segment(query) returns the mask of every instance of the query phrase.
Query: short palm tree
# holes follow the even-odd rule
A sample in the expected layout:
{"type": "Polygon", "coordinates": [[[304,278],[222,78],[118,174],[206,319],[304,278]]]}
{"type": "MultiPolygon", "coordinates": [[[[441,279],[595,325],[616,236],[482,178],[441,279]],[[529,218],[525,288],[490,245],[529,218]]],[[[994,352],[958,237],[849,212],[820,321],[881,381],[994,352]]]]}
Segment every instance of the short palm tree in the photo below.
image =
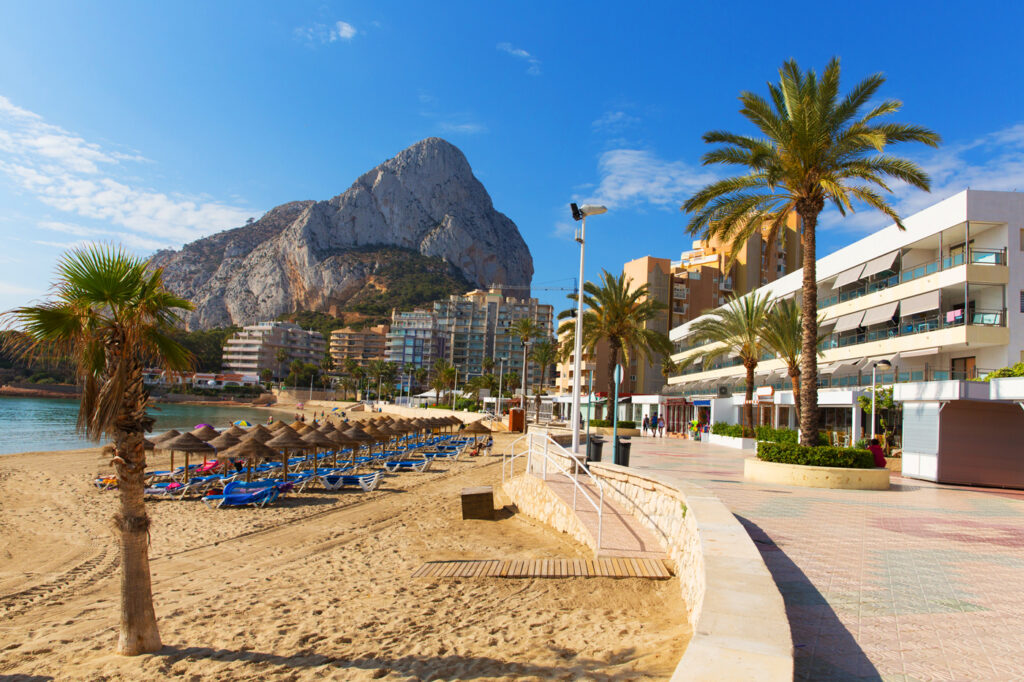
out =
{"type": "Polygon", "coordinates": [[[496,364],[494,359],[491,357],[484,357],[481,363],[481,367],[484,374],[489,374],[493,373],[494,368],[496,364]]]}
{"type": "MultiPolygon", "coordinates": [[[[818,217],[828,202],[842,215],[854,210],[855,201],[888,215],[902,230],[903,222],[881,193],[890,191],[886,180],[893,179],[928,192],[931,180],[914,162],[884,153],[887,145],[903,142],[918,142],[937,147],[939,135],[921,126],[881,122],[880,118],[899,111],[901,103],[892,99],[869,105],[885,79],[880,73],[868,77],[840,98],[840,63],[834,57],[819,79],[813,70],[804,71],[791,59],[781,67],[779,84],[768,84],[770,101],[750,92],[741,92],[742,114],[757,127],[760,137],[713,131],[702,136],[706,143],[722,145],[704,155],[703,164],[727,164],[745,169],[745,173],[720,180],[701,189],[683,205],[683,210],[693,214],[688,226],[689,233],[717,238],[739,250],[752,234],[762,231],[772,241],[789,213],[794,212],[801,218],[803,262],[801,381],[804,386],[817,387],[817,301],[815,235],[818,217]]],[[[818,421],[817,390],[807,390],[801,395],[800,442],[815,443],[818,421]]]]}
{"type": "Polygon", "coordinates": [[[660,370],[665,380],[667,381],[669,377],[678,372],[681,368],[672,359],[670,356],[667,355],[662,358],[660,370]]]}
{"type": "Polygon", "coordinates": [[[761,295],[754,292],[732,300],[724,307],[693,323],[691,330],[698,338],[717,345],[699,355],[706,363],[724,355],[737,355],[746,369],[746,389],[744,411],[744,432],[746,437],[753,437],[753,407],[754,371],[766,348],[762,335],[765,322],[772,309],[768,294],[761,295]]]}
{"type": "Polygon", "coordinates": [[[82,391],[77,428],[92,440],[109,437],[113,442],[112,462],[118,482],[119,510],[113,520],[119,540],[122,570],[120,631],[117,652],[130,656],[161,649],[153,602],[148,554],[150,521],[144,504],[145,433],[151,430],[154,421],[148,414],[149,398],[143,383],[143,369],[157,364],[171,371],[187,371],[194,364],[191,354],[171,337],[181,311],[193,309],[191,304],[164,289],[161,270],[148,271],[146,262],[113,247],[87,246],[67,252],[58,263],[53,298],[38,305],[18,308],[5,313],[5,317],[24,332],[27,342],[13,350],[26,357],[69,356],[82,391]]]}
{"type": "MultiPolygon", "coordinates": [[[[457,377],[457,371],[454,365],[441,357],[435,361],[432,370],[433,377],[431,382],[431,386],[435,391],[437,395],[437,401],[440,405],[442,394],[454,388],[457,377]]],[[[446,398],[445,402],[449,402],[446,398]]]]}
{"type": "Polygon", "coordinates": [[[540,384],[542,390],[546,387],[547,373],[549,367],[557,361],[559,351],[557,343],[549,339],[545,339],[536,343],[531,352],[531,359],[541,367],[541,375],[540,384]]]}
{"type": "MultiPolygon", "coordinates": [[[[785,363],[792,387],[797,418],[799,423],[801,405],[800,394],[801,381],[800,374],[800,356],[802,349],[802,311],[794,298],[777,300],[765,319],[762,334],[764,345],[785,363]]],[[[820,345],[825,337],[819,335],[818,344],[818,353],[821,354],[820,345]]]]}
{"type": "Polygon", "coordinates": [[[522,392],[525,401],[527,393],[527,380],[529,375],[528,368],[528,356],[529,344],[531,340],[542,335],[544,331],[537,322],[530,318],[520,318],[513,323],[509,328],[509,333],[517,337],[521,340],[523,347],[522,384],[522,392]]]}
{"type": "MultiPolygon", "coordinates": [[[[585,308],[583,313],[581,342],[584,353],[593,355],[599,342],[607,340],[609,351],[605,369],[609,388],[613,386],[615,369],[621,353],[628,365],[632,353],[636,353],[650,363],[660,354],[671,355],[672,347],[667,335],[646,327],[645,323],[652,320],[668,306],[652,298],[647,283],[635,289],[631,288],[632,281],[623,274],[616,276],[606,271],[602,272],[600,286],[587,281],[582,289],[585,308]]],[[[565,353],[571,353],[575,342],[575,319],[564,319],[558,334],[565,337],[565,353]]],[[[608,415],[613,413],[612,391],[608,393],[608,415]]],[[[562,313],[559,318],[571,317],[562,313]]]]}

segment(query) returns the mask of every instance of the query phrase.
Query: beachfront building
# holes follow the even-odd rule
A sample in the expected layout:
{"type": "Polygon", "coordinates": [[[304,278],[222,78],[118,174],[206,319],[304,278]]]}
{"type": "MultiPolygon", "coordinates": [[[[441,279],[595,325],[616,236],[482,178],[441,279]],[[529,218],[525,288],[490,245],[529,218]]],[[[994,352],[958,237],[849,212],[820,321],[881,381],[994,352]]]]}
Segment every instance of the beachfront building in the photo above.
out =
{"type": "MultiPolygon", "coordinates": [[[[462,295],[452,295],[447,299],[433,303],[433,312],[437,320],[439,333],[447,339],[447,359],[459,369],[460,376],[471,377],[485,374],[483,362],[486,357],[494,360],[496,369],[503,359],[504,372],[514,371],[522,376],[523,345],[519,337],[512,334],[510,329],[518,320],[529,319],[535,322],[542,332],[541,338],[554,340],[553,306],[539,303],[536,298],[524,299],[506,297],[498,287],[487,291],[475,290],[462,295]]],[[[528,386],[538,385],[541,379],[541,366],[531,361],[528,386]]]]}
{"type": "Polygon", "coordinates": [[[395,310],[392,314],[392,322],[386,335],[385,348],[386,359],[400,367],[411,366],[417,368],[430,368],[436,358],[442,357],[445,349],[444,340],[439,333],[436,318],[432,311],[425,310],[399,311],[395,310]]]}
{"type": "Polygon", "coordinates": [[[320,366],[325,353],[326,345],[324,338],[319,332],[305,330],[292,323],[273,321],[248,325],[228,339],[223,349],[222,364],[224,372],[259,375],[264,369],[269,369],[275,379],[281,379],[288,374],[290,364],[296,360],[320,366]]]}
{"type": "MultiPolygon", "coordinates": [[[[818,260],[817,267],[820,325],[824,338],[818,362],[822,430],[845,434],[847,441],[855,441],[867,426],[855,399],[871,384],[872,366],[885,359],[892,368],[877,370],[878,383],[972,379],[1024,359],[1024,193],[966,190],[905,219],[905,232],[892,225],[818,260]]],[[[679,430],[691,419],[740,423],[745,372],[737,357],[728,357],[709,363],[697,363],[668,380],[670,424],[679,430]]],[[[783,362],[770,356],[759,363],[756,372],[758,423],[795,426],[792,392],[783,362]]],[[[670,335],[678,362],[710,348],[691,334],[692,321],[673,328],[670,335]]],[[[801,298],[801,269],[756,290],[774,299],[801,298]]]]}
{"type": "Polygon", "coordinates": [[[329,351],[335,368],[343,368],[347,360],[354,360],[362,367],[367,367],[372,360],[387,359],[386,351],[389,326],[384,324],[357,330],[349,328],[331,330],[329,351]]]}

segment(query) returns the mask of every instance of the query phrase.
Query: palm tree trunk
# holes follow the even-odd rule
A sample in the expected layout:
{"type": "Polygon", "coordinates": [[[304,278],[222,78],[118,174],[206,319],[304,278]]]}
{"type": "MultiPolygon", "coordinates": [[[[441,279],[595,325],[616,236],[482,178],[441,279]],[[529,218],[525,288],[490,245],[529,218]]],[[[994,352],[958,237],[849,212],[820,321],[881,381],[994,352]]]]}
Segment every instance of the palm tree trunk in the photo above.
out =
{"type": "Polygon", "coordinates": [[[792,387],[794,399],[794,407],[798,426],[801,412],[800,405],[800,372],[798,367],[794,366],[789,368],[789,375],[792,387]]]}
{"type": "Polygon", "coordinates": [[[120,507],[114,518],[114,527],[118,531],[122,567],[121,580],[121,606],[120,629],[117,652],[124,655],[135,655],[159,650],[162,646],[158,631],[153,602],[148,552],[150,523],[144,501],[144,488],[145,452],[143,446],[143,423],[149,421],[145,411],[148,400],[143,387],[141,371],[137,371],[124,397],[122,417],[117,422],[125,427],[115,434],[115,457],[113,461],[117,475],[120,507]]]}
{"type": "Polygon", "coordinates": [[[753,389],[754,391],[754,372],[756,367],[756,363],[748,363],[745,365],[746,373],[746,386],[744,406],[744,418],[745,422],[744,429],[744,437],[750,438],[754,436],[753,389]]]}
{"type": "Polygon", "coordinates": [[[815,231],[817,218],[822,206],[798,208],[803,227],[802,315],[801,385],[809,389],[800,393],[800,442],[805,445],[814,445],[817,441],[818,424],[817,367],[817,299],[815,245],[815,231]]]}
{"type": "Polygon", "coordinates": [[[523,348],[523,363],[522,386],[522,396],[523,401],[522,405],[525,411],[526,407],[527,389],[528,367],[528,355],[527,357],[528,346],[524,339],[523,348]]]}

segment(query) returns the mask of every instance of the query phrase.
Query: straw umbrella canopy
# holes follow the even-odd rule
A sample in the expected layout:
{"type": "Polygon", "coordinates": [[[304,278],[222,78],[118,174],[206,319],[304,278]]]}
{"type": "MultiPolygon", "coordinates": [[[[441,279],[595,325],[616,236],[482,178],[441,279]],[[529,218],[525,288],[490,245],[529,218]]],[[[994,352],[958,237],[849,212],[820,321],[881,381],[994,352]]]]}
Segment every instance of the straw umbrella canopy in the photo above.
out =
{"type": "Polygon", "coordinates": [[[191,434],[203,442],[207,442],[218,436],[220,432],[208,425],[205,424],[200,427],[193,430],[191,434]]]}
{"type": "Polygon", "coordinates": [[[291,424],[287,425],[294,430],[296,430],[301,427],[306,423],[304,422],[299,420],[294,420],[291,424]]]}
{"type": "Polygon", "coordinates": [[[301,436],[308,432],[317,430],[318,428],[309,423],[300,425],[302,426],[295,428],[296,433],[301,436]]]}
{"type": "MultiPolygon", "coordinates": [[[[330,439],[327,435],[321,433],[315,429],[312,429],[301,436],[301,439],[307,443],[314,451],[319,450],[324,450],[334,447],[334,441],[330,439]]],[[[313,464],[314,462],[314,476],[318,471],[318,458],[314,455],[313,464]]]]}
{"type": "Polygon", "coordinates": [[[243,459],[247,460],[247,465],[246,482],[251,481],[252,467],[253,460],[266,459],[272,459],[278,457],[278,452],[262,443],[256,438],[251,437],[243,440],[228,449],[218,453],[218,460],[229,461],[235,459],[243,459]]]}
{"type": "Polygon", "coordinates": [[[206,443],[212,447],[218,452],[226,450],[238,444],[241,440],[236,436],[231,434],[226,431],[206,443]]]}
{"type": "Polygon", "coordinates": [[[170,429],[170,430],[164,433],[154,437],[149,440],[155,444],[159,444],[167,440],[169,440],[180,435],[180,432],[174,429],[170,429]]]}
{"type": "Polygon", "coordinates": [[[171,471],[175,470],[173,465],[175,452],[183,452],[185,457],[184,482],[187,484],[190,478],[189,473],[189,454],[192,452],[203,452],[205,460],[205,455],[214,452],[213,447],[199,439],[190,433],[184,433],[165,441],[160,444],[160,449],[171,451],[171,471]]]}
{"type": "Polygon", "coordinates": [[[254,439],[261,443],[264,443],[275,435],[269,428],[259,424],[246,432],[242,439],[245,440],[254,439]]]}
{"type": "Polygon", "coordinates": [[[329,434],[332,432],[336,431],[336,429],[332,423],[327,421],[320,427],[319,427],[318,431],[323,434],[329,434]]]}
{"type": "Polygon", "coordinates": [[[266,427],[270,432],[275,432],[281,428],[288,426],[282,421],[276,421],[266,427]]]}
{"type": "MultiPolygon", "coordinates": [[[[343,435],[347,437],[351,440],[363,444],[368,444],[374,441],[374,438],[357,426],[355,426],[343,432],[343,435]]],[[[353,452],[353,462],[354,460],[355,452],[353,452]]]]}
{"type": "Polygon", "coordinates": [[[471,424],[464,430],[464,433],[481,434],[491,434],[491,429],[490,429],[482,423],[482,420],[471,422],[471,424]]]}
{"type": "Polygon", "coordinates": [[[288,452],[301,451],[309,450],[309,444],[304,441],[291,429],[280,429],[277,435],[264,443],[269,447],[273,448],[281,453],[282,463],[284,476],[284,480],[287,481],[288,471],[288,452]]]}
{"type": "Polygon", "coordinates": [[[248,432],[247,430],[236,425],[233,425],[221,433],[222,435],[227,434],[233,436],[237,438],[241,438],[245,436],[248,432]]]}

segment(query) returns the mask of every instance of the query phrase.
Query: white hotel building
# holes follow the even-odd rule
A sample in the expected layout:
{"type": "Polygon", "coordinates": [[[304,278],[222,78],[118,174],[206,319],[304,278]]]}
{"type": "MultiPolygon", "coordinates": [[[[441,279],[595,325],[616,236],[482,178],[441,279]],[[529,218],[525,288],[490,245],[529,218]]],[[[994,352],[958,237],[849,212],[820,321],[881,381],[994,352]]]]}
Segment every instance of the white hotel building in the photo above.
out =
{"type": "MultiPolygon", "coordinates": [[[[818,359],[822,429],[848,432],[855,441],[868,426],[855,401],[871,383],[872,365],[883,359],[892,363],[892,370],[878,371],[878,383],[977,378],[993,370],[1024,360],[1024,193],[966,190],[905,219],[905,232],[891,225],[817,261],[819,315],[826,338],[818,359]]],[[[728,357],[705,366],[699,363],[669,380],[667,413],[673,432],[691,419],[739,423],[746,373],[736,357],[728,357]]],[[[795,426],[792,394],[783,361],[768,356],[757,365],[758,422],[795,426]]],[[[801,298],[801,269],[756,290],[775,299],[801,298]]],[[[696,320],[672,329],[669,335],[677,350],[672,359],[678,361],[702,351],[689,331],[696,320]]]]}

